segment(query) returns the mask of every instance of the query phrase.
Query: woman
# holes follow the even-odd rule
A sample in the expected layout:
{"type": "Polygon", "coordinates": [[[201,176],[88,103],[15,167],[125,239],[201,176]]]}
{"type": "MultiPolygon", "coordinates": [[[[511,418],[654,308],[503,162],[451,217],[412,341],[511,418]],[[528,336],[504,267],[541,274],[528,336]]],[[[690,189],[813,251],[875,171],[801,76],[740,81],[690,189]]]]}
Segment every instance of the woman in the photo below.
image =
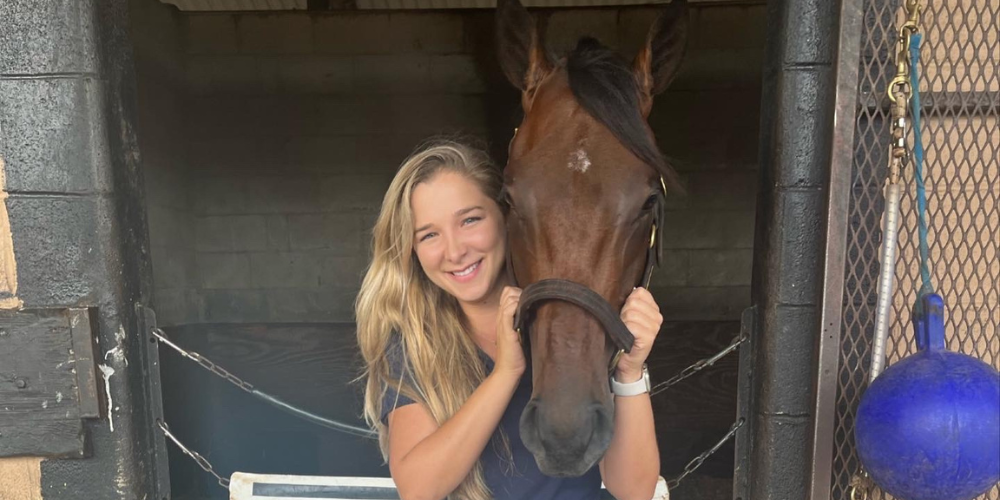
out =
{"type": "MultiPolygon", "coordinates": [[[[373,234],[373,257],[356,304],[359,343],[366,366],[365,416],[380,436],[381,449],[402,499],[436,499],[448,497],[475,500],[494,498],[598,499],[601,480],[619,500],[650,499],[660,473],[649,394],[616,398],[615,428],[629,430],[616,433],[601,465],[578,478],[553,478],[542,475],[518,435],[518,420],[531,394],[531,379],[518,334],[511,329],[520,291],[506,280],[504,214],[498,202],[502,179],[483,152],[455,142],[438,142],[425,147],[404,162],[386,193],[373,234]]],[[[662,320],[651,294],[640,287],[631,294],[622,310],[622,318],[636,338],[635,348],[619,363],[616,379],[625,383],[637,380],[662,320]]]]}

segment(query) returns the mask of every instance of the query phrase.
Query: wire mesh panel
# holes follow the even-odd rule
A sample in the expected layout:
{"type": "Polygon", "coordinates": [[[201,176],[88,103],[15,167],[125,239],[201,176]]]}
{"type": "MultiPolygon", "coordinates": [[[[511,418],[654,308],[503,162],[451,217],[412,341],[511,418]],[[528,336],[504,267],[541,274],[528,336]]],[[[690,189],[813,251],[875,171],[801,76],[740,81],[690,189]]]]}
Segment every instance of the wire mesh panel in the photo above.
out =
{"type": "MultiPolygon", "coordinates": [[[[1000,2],[993,0],[940,0],[926,3],[921,30],[924,40],[919,69],[923,124],[921,132],[926,153],[925,172],[927,191],[931,273],[936,290],[945,300],[948,349],[970,354],[1000,369],[1000,141],[1000,72],[997,67],[1000,56],[1000,2]]],[[[849,218],[834,447],[834,462],[831,499],[849,499],[849,482],[860,466],[854,448],[854,415],[867,383],[875,321],[883,197],[890,142],[887,84],[895,74],[893,46],[902,12],[899,0],[865,0],[854,159],[849,218]]],[[[917,243],[915,189],[911,166],[905,172],[890,333],[887,346],[888,366],[916,350],[910,322],[911,308],[920,285],[917,243]]],[[[1000,500],[1000,487],[995,487],[981,499],[1000,500]]],[[[877,491],[874,498],[889,498],[877,491]]]]}

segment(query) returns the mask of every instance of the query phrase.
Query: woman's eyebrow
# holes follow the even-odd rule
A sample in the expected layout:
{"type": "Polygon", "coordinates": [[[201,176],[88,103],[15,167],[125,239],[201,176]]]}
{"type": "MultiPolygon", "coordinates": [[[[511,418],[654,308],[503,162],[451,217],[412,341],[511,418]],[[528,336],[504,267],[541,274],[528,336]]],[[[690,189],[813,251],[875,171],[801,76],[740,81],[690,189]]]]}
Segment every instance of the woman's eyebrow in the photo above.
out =
{"type": "Polygon", "coordinates": [[[466,207],[468,208],[463,208],[455,212],[455,216],[460,216],[475,210],[478,209],[482,209],[482,207],[477,205],[478,206],[466,207]]]}

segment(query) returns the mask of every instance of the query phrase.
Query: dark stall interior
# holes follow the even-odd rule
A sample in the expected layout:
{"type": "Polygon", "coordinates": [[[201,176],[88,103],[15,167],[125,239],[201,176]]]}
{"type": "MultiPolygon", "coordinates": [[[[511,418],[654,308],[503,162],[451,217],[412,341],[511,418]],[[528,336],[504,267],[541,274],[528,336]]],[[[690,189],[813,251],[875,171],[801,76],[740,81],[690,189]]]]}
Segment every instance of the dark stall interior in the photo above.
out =
{"type": "MultiPolygon", "coordinates": [[[[224,0],[133,1],[131,17],[139,95],[138,131],[144,171],[158,323],[177,344],[200,353],[260,389],[317,414],[361,426],[360,368],[354,342],[353,301],[368,259],[369,235],[383,192],[400,161],[425,138],[437,134],[462,134],[483,140],[500,162],[519,115],[518,96],[501,76],[492,47],[492,8],[470,1],[390,0],[343,2],[224,0]]],[[[740,312],[749,305],[756,183],[761,64],[764,46],[764,4],[759,1],[692,1],[688,50],[680,76],[657,100],[650,119],[661,149],[681,173],[689,195],[668,199],[663,265],[654,275],[651,288],[666,319],[649,366],[654,385],[729,344],[738,333],[740,312]]],[[[207,458],[224,478],[234,471],[341,476],[388,476],[375,442],[306,423],[270,406],[161,346],[160,351],[165,417],[178,438],[207,458]]],[[[663,476],[669,479],[727,432],[736,415],[736,356],[731,356],[654,398],[663,476]]],[[[571,46],[579,35],[590,34],[632,58],[657,12],[655,5],[611,5],[609,1],[526,1],[548,17],[548,41],[557,53],[571,46]]],[[[671,494],[675,500],[731,498],[734,451],[730,442],[671,494]]],[[[171,445],[171,486],[175,499],[229,498],[214,479],[171,445]]]]}

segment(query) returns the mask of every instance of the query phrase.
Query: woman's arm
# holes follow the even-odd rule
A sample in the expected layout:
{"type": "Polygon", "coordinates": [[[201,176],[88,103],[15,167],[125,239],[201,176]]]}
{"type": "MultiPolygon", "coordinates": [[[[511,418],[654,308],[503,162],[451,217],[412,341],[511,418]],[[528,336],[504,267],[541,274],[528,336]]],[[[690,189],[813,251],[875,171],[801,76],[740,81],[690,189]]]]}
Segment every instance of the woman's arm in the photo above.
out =
{"type": "Polygon", "coordinates": [[[525,368],[525,362],[519,336],[513,330],[513,317],[520,295],[520,289],[505,288],[501,297],[498,318],[496,363],[493,371],[454,415],[439,426],[425,406],[418,403],[404,406],[392,411],[388,417],[389,439],[389,468],[402,500],[439,500],[446,497],[466,478],[485,448],[498,425],[514,393],[525,368]]]}
{"type": "Polygon", "coordinates": [[[425,406],[419,403],[403,406],[391,412],[388,417],[389,437],[389,467],[401,498],[405,500],[441,500],[452,492],[467,476],[484,450],[499,422],[518,384],[519,377],[495,372],[488,376],[456,414],[439,427],[425,406]]]}
{"type": "MultiPolygon", "coordinates": [[[[616,396],[614,434],[609,448],[600,464],[602,478],[609,492],[618,500],[648,500],[652,498],[659,476],[659,457],[650,394],[644,393],[636,396],[616,396]]],[[[631,352],[623,356],[616,368],[615,379],[624,384],[642,379],[642,369],[663,321],[658,308],[649,291],[638,287],[628,298],[621,314],[623,320],[635,337],[635,343],[631,352]]]]}

